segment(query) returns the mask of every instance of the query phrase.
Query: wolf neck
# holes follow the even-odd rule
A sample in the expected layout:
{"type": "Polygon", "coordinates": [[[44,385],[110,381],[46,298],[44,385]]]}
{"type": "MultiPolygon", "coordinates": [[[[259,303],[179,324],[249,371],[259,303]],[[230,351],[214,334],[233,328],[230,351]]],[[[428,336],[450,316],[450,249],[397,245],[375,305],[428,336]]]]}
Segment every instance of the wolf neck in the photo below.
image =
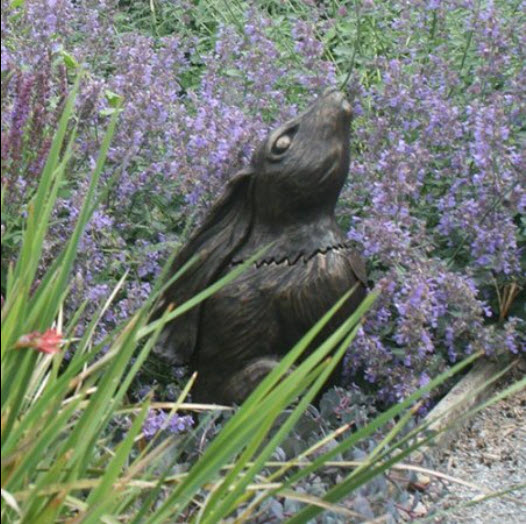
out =
{"type": "Polygon", "coordinates": [[[260,262],[281,262],[287,259],[291,264],[302,258],[308,258],[316,252],[344,245],[346,239],[336,222],[333,214],[323,213],[325,214],[309,217],[310,220],[292,221],[285,221],[281,223],[277,220],[271,222],[254,219],[247,241],[238,252],[234,254],[232,263],[238,263],[244,261],[264,246],[269,246],[260,262]]]}

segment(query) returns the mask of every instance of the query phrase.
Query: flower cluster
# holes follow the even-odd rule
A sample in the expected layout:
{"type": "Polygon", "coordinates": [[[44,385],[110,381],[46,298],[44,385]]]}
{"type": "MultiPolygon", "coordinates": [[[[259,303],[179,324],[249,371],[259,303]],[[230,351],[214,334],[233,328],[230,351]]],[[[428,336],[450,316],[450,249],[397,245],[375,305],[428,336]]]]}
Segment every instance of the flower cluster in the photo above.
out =
{"type": "Polygon", "coordinates": [[[352,161],[348,193],[355,216],[348,232],[372,262],[373,276],[389,280],[374,314],[370,316],[347,358],[350,371],[361,370],[369,381],[380,385],[382,395],[394,402],[418,386],[420,377],[437,371],[476,349],[491,353],[502,347],[526,350],[525,324],[497,298],[512,281],[524,287],[523,246],[519,217],[525,194],[526,155],[519,135],[525,119],[525,88],[517,83],[524,75],[524,68],[517,19],[499,14],[496,4],[490,3],[477,12],[464,3],[444,2],[458,9],[456,16],[472,34],[457,66],[458,52],[448,40],[455,28],[447,22],[447,6],[425,10],[403,9],[396,23],[396,31],[412,31],[416,23],[421,30],[434,26],[437,49],[429,50],[429,40],[415,39],[410,49],[398,48],[394,56],[378,57],[374,64],[382,78],[380,83],[360,86],[360,105],[363,109],[355,127],[355,154],[352,161]],[[509,341],[505,347],[502,343],[502,332],[493,322],[499,316],[509,341]],[[389,361],[391,371],[388,376],[380,370],[389,361]],[[469,64],[470,75],[461,69],[469,64]],[[420,56],[419,68],[413,66],[420,56]]]}
{"type": "Polygon", "coordinates": [[[371,281],[386,283],[381,297],[347,356],[347,370],[376,385],[384,399],[398,400],[433,374],[474,349],[521,351],[525,348],[524,322],[518,318],[519,300],[503,300],[507,289],[524,287],[525,200],[526,146],[523,132],[526,119],[525,26],[506,2],[485,2],[480,5],[464,0],[401,2],[297,2],[297,6],[262,9],[257,3],[233,6],[223,13],[193,9],[186,2],[160,3],[158,14],[167,18],[152,31],[135,21],[133,9],[115,1],[38,0],[17,4],[2,0],[2,183],[9,195],[4,229],[2,270],[15,250],[16,230],[47,152],[50,140],[78,63],[84,72],[79,98],[76,152],[46,247],[45,264],[56,256],[76,219],[115,96],[125,98],[119,126],[108,156],[103,199],[83,235],[70,298],[71,311],[88,298],[85,319],[90,318],[126,269],[131,275],[102,321],[100,337],[143,303],[167,253],[182,242],[230,175],[248,162],[252,149],[273,123],[293,116],[317,92],[352,73],[347,86],[354,108],[351,169],[338,214],[350,237],[368,259],[371,281]]]}
{"type": "Polygon", "coordinates": [[[181,416],[174,413],[171,417],[165,412],[161,410],[150,409],[143,425],[143,435],[147,440],[151,439],[161,431],[165,431],[170,434],[180,434],[188,431],[193,427],[194,423],[193,419],[190,415],[181,416]]]}

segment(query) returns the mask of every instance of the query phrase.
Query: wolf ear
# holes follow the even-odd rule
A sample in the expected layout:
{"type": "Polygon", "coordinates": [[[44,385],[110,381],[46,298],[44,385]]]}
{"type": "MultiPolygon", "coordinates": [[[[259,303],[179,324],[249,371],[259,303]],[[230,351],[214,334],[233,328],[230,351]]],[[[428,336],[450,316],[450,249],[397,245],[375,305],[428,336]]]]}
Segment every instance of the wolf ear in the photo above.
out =
{"type": "MultiPolygon", "coordinates": [[[[196,255],[197,259],[163,294],[159,307],[155,316],[159,317],[170,304],[181,305],[211,284],[229,263],[234,252],[245,240],[250,232],[252,217],[252,191],[254,172],[248,168],[237,173],[228,182],[223,193],[210,209],[203,223],[177,255],[171,268],[170,275],[174,274],[196,255]]],[[[199,305],[168,323],[153,352],[168,362],[179,365],[187,364],[193,355],[197,341],[201,306],[199,305]]]]}

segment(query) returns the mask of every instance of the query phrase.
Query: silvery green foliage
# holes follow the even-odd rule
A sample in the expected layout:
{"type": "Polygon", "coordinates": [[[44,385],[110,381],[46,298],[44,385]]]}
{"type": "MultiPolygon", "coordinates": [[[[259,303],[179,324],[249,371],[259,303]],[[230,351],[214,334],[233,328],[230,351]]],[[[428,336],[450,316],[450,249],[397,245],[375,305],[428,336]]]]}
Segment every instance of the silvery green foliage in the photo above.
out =
{"type": "MultiPolygon", "coordinates": [[[[331,389],[322,398],[318,408],[311,406],[307,412],[303,415],[294,429],[285,439],[271,457],[270,461],[285,462],[293,459],[337,429],[348,424],[348,429],[309,457],[310,461],[331,449],[354,432],[363,427],[377,415],[374,396],[364,394],[356,385],[346,389],[340,388],[331,389]]],[[[408,483],[393,476],[380,475],[361,487],[338,504],[363,516],[353,521],[347,517],[327,510],[314,521],[321,524],[359,522],[386,514],[389,522],[397,522],[400,516],[398,508],[409,500],[408,483]]],[[[320,497],[351,473],[351,468],[341,468],[331,465],[320,469],[295,484],[291,487],[296,493],[320,497]]],[[[259,511],[253,515],[251,522],[277,524],[292,516],[305,506],[302,502],[284,497],[271,497],[263,503],[259,511]]],[[[197,431],[194,438],[197,445],[191,447],[191,452],[185,456],[188,468],[200,455],[202,450],[219,432],[231,415],[220,415],[211,420],[205,415],[200,415],[200,421],[204,423],[196,425],[197,431]]],[[[364,461],[380,442],[388,429],[393,426],[389,425],[368,439],[363,440],[344,454],[335,456],[333,461],[364,461]]],[[[269,467],[262,470],[262,478],[268,477],[276,469],[269,467]]],[[[297,469],[293,468],[280,480],[284,480],[297,469]]],[[[275,431],[280,427],[280,417],[275,423],[275,431]]],[[[413,428],[415,423],[411,422],[403,432],[413,428]]],[[[246,507],[242,505],[238,510],[240,515],[246,507]]]]}

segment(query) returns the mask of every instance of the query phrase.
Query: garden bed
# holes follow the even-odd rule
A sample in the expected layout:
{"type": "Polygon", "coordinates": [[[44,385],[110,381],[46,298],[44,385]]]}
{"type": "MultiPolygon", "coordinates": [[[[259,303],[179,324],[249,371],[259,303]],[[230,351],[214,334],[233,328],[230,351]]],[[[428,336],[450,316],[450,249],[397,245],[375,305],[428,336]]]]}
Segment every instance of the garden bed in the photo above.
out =
{"type": "MultiPolygon", "coordinates": [[[[285,521],[337,523],[412,519],[473,496],[467,488],[477,483],[491,490],[524,480],[524,391],[477,414],[427,449],[441,473],[420,466],[421,479],[406,481],[408,465],[393,465],[396,458],[407,458],[417,437],[414,406],[431,402],[441,384],[453,384],[452,369],[465,370],[480,355],[507,351],[513,359],[525,350],[524,300],[518,298],[525,288],[526,194],[522,180],[526,165],[525,24],[520,1],[371,2],[367,0],[230,2],[210,0],[172,2],[2,1],[2,280],[2,522],[110,521],[213,522],[261,510],[265,524],[285,521]],[[347,388],[334,388],[320,410],[295,401],[302,387],[323,373],[326,360],[288,383],[289,372],[276,382],[285,394],[270,387],[253,404],[214,418],[202,413],[203,428],[182,410],[185,384],[167,366],[168,385],[140,376],[154,341],[148,322],[164,261],[185,242],[234,172],[249,166],[253,150],[270,129],[296,115],[330,85],[344,90],[353,108],[349,177],[336,211],[347,239],[367,260],[368,281],[380,293],[374,305],[341,345],[347,388]],[[273,447],[264,445],[276,419],[280,434],[273,447]],[[468,480],[449,479],[451,494],[444,492],[446,475],[468,480]],[[350,384],[358,376],[363,390],[350,384]]],[[[500,501],[437,518],[439,522],[520,522],[525,509],[511,500],[523,494],[509,493],[500,501]]],[[[460,401],[454,412],[459,417],[474,404],[473,391],[481,388],[479,398],[491,394],[485,384],[495,365],[486,363],[465,376],[430,416],[460,401]]],[[[517,383],[525,387],[524,368],[516,367],[517,383]]]]}

